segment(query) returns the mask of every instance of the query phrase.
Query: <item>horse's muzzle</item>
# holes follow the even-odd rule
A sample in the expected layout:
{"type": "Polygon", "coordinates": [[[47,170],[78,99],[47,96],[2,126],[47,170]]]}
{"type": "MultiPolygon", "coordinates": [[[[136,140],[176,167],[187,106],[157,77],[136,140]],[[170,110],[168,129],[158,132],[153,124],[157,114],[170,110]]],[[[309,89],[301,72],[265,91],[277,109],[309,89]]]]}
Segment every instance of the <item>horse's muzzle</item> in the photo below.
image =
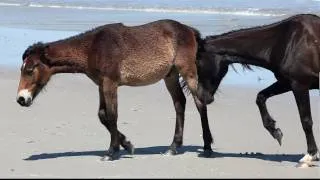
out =
{"type": "Polygon", "coordinates": [[[206,98],[202,100],[204,104],[205,103],[207,105],[212,103],[213,101],[214,103],[214,96],[207,96],[206,98]]]}
{"type": "Polygon", "coordinates": [[[208,104],[212,103],[214,101],[214,97],[213,93],[211,93],[200,86],[199,85],[198,92],[198,97],[201,102],[207,105],[208,104]]]}
{"type": "Polygon", "coordinates": [[[22,97],[24,96],[19,96],[17,99],[17,104],[18,102],[21,106],[28,107],[32,104],[32,99],[28,97],[29,98],[22,97]]]}

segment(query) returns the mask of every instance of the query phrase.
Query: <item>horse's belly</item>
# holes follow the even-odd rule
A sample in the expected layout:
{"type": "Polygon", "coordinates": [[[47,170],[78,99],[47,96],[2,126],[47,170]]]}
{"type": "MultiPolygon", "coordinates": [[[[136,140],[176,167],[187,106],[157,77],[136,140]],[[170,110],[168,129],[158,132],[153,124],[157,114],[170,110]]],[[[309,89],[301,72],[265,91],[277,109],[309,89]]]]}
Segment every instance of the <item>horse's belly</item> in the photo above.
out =
{"type": "Polygon", "coordinates": [[[164,62],[162,58],[162,61],[146,61],[138,63],[134,62],[131,63],[127,62],[122,64],[120,70],[121,85],[136,86],[140,86],[149,85],[157,82],[164,78],[170,71],[172,66],[172,64],[169,60],[164,62]]]}
{"type": "Polygon", "coordinates": [[[157,82],[164,78],[170,71],[173,65],[174,61],[174,50],[173,45],[170,39],[163,38],[159,38],[156,44],[152,43],[148,43],[150,39],[146,39],[143,44],[137,45],[128,50],[127,51],[128,56],[121,61],[120,66],[120,76],[121,80],[120,84],[124,85],[135,86],[140,86],[152,84],[157,82]]]}

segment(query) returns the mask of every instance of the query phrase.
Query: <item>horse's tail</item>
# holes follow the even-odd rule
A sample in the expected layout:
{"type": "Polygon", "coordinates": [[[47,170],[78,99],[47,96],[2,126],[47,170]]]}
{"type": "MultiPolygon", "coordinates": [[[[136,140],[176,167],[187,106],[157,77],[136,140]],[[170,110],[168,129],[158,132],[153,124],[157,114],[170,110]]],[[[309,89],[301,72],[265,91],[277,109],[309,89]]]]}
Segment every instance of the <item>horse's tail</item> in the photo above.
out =
{"type": "MultiPolygon", "coordinates": [[[[196,57],[196,61],[198,61],[200,52],[203,52],[204,50],[204,39],[202,39],[200,31],[194,28],[189,26],[189,28],[193,31],[197,44],[197,50],[196,57]]],[[[181,75],[180,78],[180,84],[183,90],[187,95],[190,94],[190,91],[185,80],[181,78],[181,75]]],[[[199,75],[198,76],[199,78],[199,75]]]]}
{"type": "Polygon", "coordinates": [[[204,50],[204,39],[202,39],[200,31],[192,27],[190,27],[194,33],[196,40],[198,48],[197,49],[196,59],[198,60],[199,56],[199,52],[203,52],[204,50]]]}

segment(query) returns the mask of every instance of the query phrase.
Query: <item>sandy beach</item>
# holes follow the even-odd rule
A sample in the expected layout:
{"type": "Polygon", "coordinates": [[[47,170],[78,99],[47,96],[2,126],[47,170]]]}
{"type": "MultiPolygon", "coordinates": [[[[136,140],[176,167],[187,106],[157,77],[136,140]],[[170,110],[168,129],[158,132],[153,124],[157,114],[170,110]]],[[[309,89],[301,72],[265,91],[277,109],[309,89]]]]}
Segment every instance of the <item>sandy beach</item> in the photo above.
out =
{"type": "MultiPolygon", "coordinates": [[[[60,74],[53,76],[48,85],[29,108],[21,107],[16,101],[17,89],[20,77],[21,55],[28,46],[38,41],[46,42],[65,38],[104,23],[123,22],[128,25],[135,25],[162,18],[171,18],[196,27],[205,35],[224,32],[233,28],[245,27],[255,24],[263,24],[276,21],[287,16],[243,16],[202,14],[164,13],[156,12],[146,16],[147,12],[120,12],[112,11],[108,14],[100,14],[92,10],[87,10],[86,15],[82,17],[80,12],[74,9],[66,9],[0,6],[0,100],[0,145],[0,178],[320,178],[320,164],[304,169],[296,167],[298,160],[303,157],[307,150],[306,139],[301,125],[298,111],[292,92],[287,93],[271,98],[267,103],[269,110],[284,134],[281,147],[263,126],[258,108],[255,103],[257,93],[272,83],[274,78],[271,72],[255,69],[255,72],[244,72],[238,67],[238,74],[230,68],[215,97],[215,102],[207,106],[209,121],[214,140],[213,148],[214,154],[209,158],[199,157],[202,151],[203,142],[200,118],[191,96],[187,96],[187,104],[185,116],[184,143],[177,156],[163,156],[172,140],[175,124],[175,112],[171,98],[162,81],[149,86],[137,87],[120,87],[118,95],[118,127],[135,146],[135,155],[129,155],[122,149],[122,156],[120,160],[112,161],[100,161],[109,144],[111,136],[98,119],[98,87],[83,74],[60,74]]],[[[320,142],[320,101],[319,90],[310,91],[314,135],[319,148],[320,142]]]]}
{"type": "MultiPolygon", "coordinates": [[[[278,97],[270,99],[268,105],[273,116],[284,133],[283,144],[281,148],[263,127],[255,102],[255,96],[259,89],[242,87],[230,85],[222,85],[214,103],[208,107],[208,114],[210,121],[210,127],[214,137],[214,156],[207,158],[198,157],[202,150],[202,144],[200,119],[190,95],[187,101],[184,145],[180,150],[181,154],[174,156],[165,156],[161,154],[165,152],[171,141],[174,130],[175,114],[171,100],[162,81],[151,86],[139,87],[123,87],[119,89],[119,128],[132,142],[136,148],[136,153],[132,156],[123,151],[123,157],[118,161],[99,161],[109,143],[109,133],[100,123],[97,116],[98,101],[97,88],[87,77],[80,75],[58,75],[52,79],[45,92],[41,93],[31,108],[22,108],[15,101],[16,91],[19,75],[16,71],[1,68],[1,91],[0,98],[3,102],[0,111],[1,116],[0,127],[2,147],[0,151],[2,162],[0,166],[0,177],[5,178],[60,178],[64,177],[73,178],[136,178],[140,177],[149,178],[226,178],[233,177],[246,178],[250,177],[261,178],[318,178],[320,174],[319,167],[300,169],[295,167],[297,161],[302,157],[306,150],[306,143],[292,94],[288,93],[278,97]]],[[[314,120],[314,132],[317,142],[319,142],[319,96],[311,98],[312,111],[314,120]]]]}

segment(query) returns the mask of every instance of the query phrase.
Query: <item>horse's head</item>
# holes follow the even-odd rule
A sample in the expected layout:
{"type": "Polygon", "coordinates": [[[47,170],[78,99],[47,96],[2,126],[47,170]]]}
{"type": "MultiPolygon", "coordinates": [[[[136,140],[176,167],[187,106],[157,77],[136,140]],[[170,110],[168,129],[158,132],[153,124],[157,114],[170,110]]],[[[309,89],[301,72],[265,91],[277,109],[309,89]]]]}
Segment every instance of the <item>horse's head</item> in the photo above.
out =
{"type": "Polygon", "coordinates": [[[20,80],[18,88],[17,102],[22,106],[26,106],[26,107],[30,106],[35,98],[46,84],[49,80],[52,73],[51,72],[44,54],[45,49],[45,45],[41,43],[37,43],[27,49],[24,53],[22,57],[23,61],[21,68],[21,73],[20,80]]]}
{"type": "Polygon", "coordinates": [[[208,104],[212,103],[214,100],[214,95],[220,84],[223,78],[226,74],[228,70],[228,64],[224,61],[223,60],[224,57],[222,56],[207,52],[201,52],[197,61],[198,76],[199,78],[198,83],[199,81],[198,91],[200,100],[205,103],[208,104]]]}

